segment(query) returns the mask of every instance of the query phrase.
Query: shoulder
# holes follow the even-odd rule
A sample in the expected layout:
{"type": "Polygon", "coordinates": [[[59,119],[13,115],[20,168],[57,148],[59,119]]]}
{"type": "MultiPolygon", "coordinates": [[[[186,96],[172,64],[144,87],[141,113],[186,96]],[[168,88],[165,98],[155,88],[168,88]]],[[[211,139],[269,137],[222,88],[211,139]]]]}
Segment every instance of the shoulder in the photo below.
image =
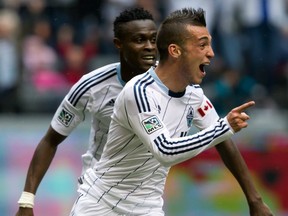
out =
{"type": "Polygon", "coordinates": [[[108,80],[114,79],[116,81],[118,80],[114,78],[117,77],[117,66],[121,63],[115,63],[107,65],[104,66],[94,70],[82,76],[80,80],[71,88],[74,89],[80,89],[78,88],[85,89],[90,89],[92,87],[99,85],[104,82],[108,80]]]}
{"type": "Polygon", "coordinates": [[[81,77],[81,78],[78,82],[73,85],[68,94],[67,97],[68,100],[71,104],[76,105],[80,99],[84,97],[85,98],[89,97],[93,94],[99,92],[108,86],[115,85],[120,86],[120,84],[117,78],[117,67],[120,63],[113,63],[94,70],[88,73],[81,77]]]}
{"type": "Polygon", "coordinates": [[[197,84],[198,85],[189,85],[187,88],[187,92],[189,93],[191,92],[195,95],[199,95],[197,96],[203,95],[204,95],[204,94],[203,90],[201,86],[197,84]]]}
{"type": "Polygon", "coordinates": [[[145,72],[145,73],[138,75],[134,77],[128,82],[126,83],[125,88],[130,89],[135,89],[144,88],[149,85],[149,83],[153,82],[154,80],[152,76],[151,76],[149,72],[145,72]]]}
{"type": "Polygon", "coordinates": [[[116,75],[117,73],[117,67],[121,64],[118,62],[116,63],[114,63],[106,65],[102,67],[96,69],[86,74],[80,79],[85,80],[92,78],[99,78],[108,77],[112,75],[116,75]]]}

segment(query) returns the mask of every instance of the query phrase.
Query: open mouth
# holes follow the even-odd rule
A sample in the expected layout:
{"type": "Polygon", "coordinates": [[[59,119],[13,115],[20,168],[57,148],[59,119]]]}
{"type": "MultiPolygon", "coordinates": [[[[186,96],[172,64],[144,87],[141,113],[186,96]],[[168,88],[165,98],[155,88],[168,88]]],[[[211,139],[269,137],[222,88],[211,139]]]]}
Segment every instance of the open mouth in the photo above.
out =
{"type": "Polygon", "coordinates": [[[154,65],[156,60],[155,56],[150,55],[148,56],[143,56],[142,59],[145,63],[150,65],[153,66],[154,65]]]}
{"type": "Polygon", "coordinates": [[[155,56],[150,55],[148,56],[143,56],[142,59],[148,61],[154,61],[155,60],[155,56]]]}
{"type": "Polygon", "coordinates": [[[206,65],[205,64],[201,64],[199,67],[200,70],[202,70],[200,71],[204,73],[205,71],[205,69],[204,69],[206,65]]]}

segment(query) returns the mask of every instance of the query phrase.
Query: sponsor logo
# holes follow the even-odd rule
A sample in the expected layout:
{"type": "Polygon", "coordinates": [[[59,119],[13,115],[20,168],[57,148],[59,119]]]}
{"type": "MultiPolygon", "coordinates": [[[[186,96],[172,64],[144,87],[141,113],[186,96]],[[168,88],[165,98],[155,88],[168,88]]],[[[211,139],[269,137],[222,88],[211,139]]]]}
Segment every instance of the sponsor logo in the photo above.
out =
{"type": "Polygon", "coordinates": [[[142,121],[142,124],[145,130],[148,134],[151,134],[156,131],[162,128],[163,128],[163,126],[161,122],[160,121],[157,116],[154,116],[150,117],[142,121]]]}
{"type": "Polygon", "coordinates": [[[112,98],[108,103],[107,105],[110,106],[114,106],[115,102],[114,98],[113,100],[112,98]]]}
{"type": "Polygon", "coordinates": [[[65,109],[62,109],[62,110],[59,115],[58,118],[58,119],[64,126],[68,127],[72,121],[74,117],[74,114],[70,112],[65,109]]]}
{"type": "Polygon", "coordinates": [[[192,126],[192,123],[194,115],[194,111],[191,105],[188,110],[188,112],[186,116],[187,122],[187,126],[190,127],[192,126]]]}

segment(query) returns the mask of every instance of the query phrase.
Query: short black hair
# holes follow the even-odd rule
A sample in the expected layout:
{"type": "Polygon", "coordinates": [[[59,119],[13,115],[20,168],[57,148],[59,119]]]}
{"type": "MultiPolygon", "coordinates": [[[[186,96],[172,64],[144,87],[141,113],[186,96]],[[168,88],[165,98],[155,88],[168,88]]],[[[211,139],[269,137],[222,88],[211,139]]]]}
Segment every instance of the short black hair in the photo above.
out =
{"type": "Polygon", "coordinates": [[[170,44],[174,43],[180,46],[184,43],[185,39],[188,35],[187,25],[189,25],[206,27],[205,12],[202,8],[195,9],[193,8],[182,8],[184,9],[177,10],[171,13],[162,23],[159,29],[156,42],[160,57],[160,59],[167,59],[168,55],[167,49],[170,44]]]}
{"type": "Polygon", "coordinates": [[[128,22],[136,20],[150,20],[154,21],[154,19],[151,13],[141,7],[137,7],[135,8],[131,8],[127,9],[120,13],[120,15],[115,18],[114,23],[113,22],[114,27],[113,32],[114,30],[114,36],[120,39],[123,33],[122,29],[122,25],[128,22]]]}

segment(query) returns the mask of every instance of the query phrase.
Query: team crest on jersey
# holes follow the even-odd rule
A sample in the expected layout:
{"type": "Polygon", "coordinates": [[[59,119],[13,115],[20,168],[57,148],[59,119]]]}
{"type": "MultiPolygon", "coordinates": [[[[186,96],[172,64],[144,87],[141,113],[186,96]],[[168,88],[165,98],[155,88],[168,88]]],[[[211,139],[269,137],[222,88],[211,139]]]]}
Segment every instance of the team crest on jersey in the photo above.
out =
{"type": "Polygon", "coordinates": [[[144,126],[145,131],[149,134],[151,134],[156,131],[162,128],[163,128],[163,126],[161,122],[160,121],[157,116],[153,116],[151,117],[150,117],[142,121],[142,125],[144,126]]]}
{"type": "Polygon", "coordinates": [[[65,126],[68,127],[72,121],[74,117],[74,114],[70,112],[65,109],[62,109],[62,110],[58,116],[58,120],[65,126]]]}
{"type": "Polygon", "coordinates": [[[186,116],[187,122],[187,126],[190,127],[192,126],[192,123],[194,115],[194,111],[191,105],[188,110],[188,112],[186,116]]]}

